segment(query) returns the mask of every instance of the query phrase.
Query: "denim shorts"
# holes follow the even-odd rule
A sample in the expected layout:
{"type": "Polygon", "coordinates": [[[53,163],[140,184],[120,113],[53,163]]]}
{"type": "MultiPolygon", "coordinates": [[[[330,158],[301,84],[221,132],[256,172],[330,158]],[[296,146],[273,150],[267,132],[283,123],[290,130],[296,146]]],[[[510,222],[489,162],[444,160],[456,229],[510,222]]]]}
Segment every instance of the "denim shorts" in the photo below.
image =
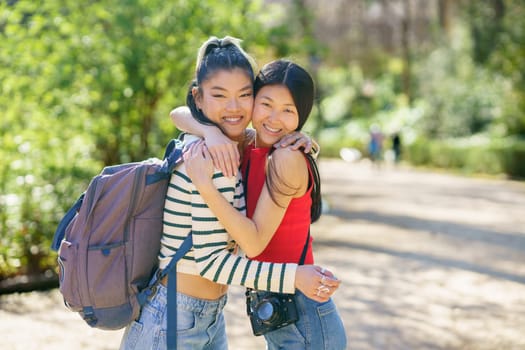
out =
{"type": "MultiPolygon", "coordinates": [[[[228,348],[223,310],[227,300],[226,295],[217,300],[211,301],[194,298],[177,292],[177,348],[184,349],[223,350],[228,348]]],[[[157,350],[166,350],[167,300],[167,288],[161,284],[159,284],[155,295],[143,306],[140,317],[126,328],[120,347],[121,350],[157,350]]]]}
{"type": "Polygon", "coordinates": [[[268,350],[276,350],[280,349],[293,350],[344,350],[347,346],[347,340],[344,326],[336,307],[332,299],[324,303],[319,303],[307,297],[299,291],[296,291],[295,297],[299,320],[295,323],[265,334],[264,336],[266,340],[268,350]]]}

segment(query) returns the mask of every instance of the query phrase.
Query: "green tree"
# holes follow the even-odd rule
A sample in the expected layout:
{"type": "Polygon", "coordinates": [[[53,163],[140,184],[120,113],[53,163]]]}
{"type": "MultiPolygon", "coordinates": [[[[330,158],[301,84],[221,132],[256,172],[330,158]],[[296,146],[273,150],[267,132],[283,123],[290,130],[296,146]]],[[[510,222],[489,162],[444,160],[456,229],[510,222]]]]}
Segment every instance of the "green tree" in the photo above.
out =
{"type": "Polygon", "coordinates": [[[503,106],[504,111],[501,123],[509,135],[518,135],[525,136],[525,60],[522,59],[525,55],[525,23],[523,19],[525,15],[525,3],[520,0],[491,0],[480,6],[479,2],[469,1],[465,15],[472,34],[472,56],[475,62],[491,69],[495,72],[503,75],[511,80],[513,84],[513,91],[509,95],[503,106]]]}
{"type": "Polygon", "coordinates": [[[502,20],[502,28],[497,45],[497,49],[491,54],[490,66],[493,70],[509,78],[512,82],[514,87],[513,92],[509,97],[503,106],[504,112],[503,121],[509,135],[519,135],[525,138],[525,59],[525,25],[525,3],[520,0],[504,0],[505,15],[502,20]]]}

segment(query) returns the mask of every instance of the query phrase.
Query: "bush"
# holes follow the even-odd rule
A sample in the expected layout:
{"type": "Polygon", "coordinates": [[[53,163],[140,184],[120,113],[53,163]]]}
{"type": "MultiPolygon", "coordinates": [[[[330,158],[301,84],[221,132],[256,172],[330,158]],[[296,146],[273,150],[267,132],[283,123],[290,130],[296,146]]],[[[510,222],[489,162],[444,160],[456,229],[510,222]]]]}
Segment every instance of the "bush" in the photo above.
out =
{"type": "Polygon", "coordinates": [[[494,141],[492,149],[500,161],[503,169],[505,173],[512,177],[525,179],[525,139],[513,138],[508,138],[494,141]]]}
{"type": "Polygon", "coordinates": [[[506,137],[508,138],[491,139],[483,137],[469,137],[471,138],[441,140],[433,141],[420,138],[411,144],[405,147],[404,154],[405,160],[415,165],[419,165],[443,168],[457,169],[469,174],[479,173],[495,175],[502,174],[515,178],[525,178],[525,139],[506,137]]]}

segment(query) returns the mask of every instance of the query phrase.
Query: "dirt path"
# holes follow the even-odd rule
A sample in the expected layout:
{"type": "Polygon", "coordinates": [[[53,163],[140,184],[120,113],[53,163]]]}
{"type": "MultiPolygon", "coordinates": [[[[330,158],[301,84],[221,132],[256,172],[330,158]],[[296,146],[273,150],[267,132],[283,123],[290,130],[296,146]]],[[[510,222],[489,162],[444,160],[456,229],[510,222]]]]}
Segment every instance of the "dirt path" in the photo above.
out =
{"type": "MultiPolygon", "coordinates": [[[[507,181],[474,179],[403,169],[374,169],[365,163],[355,164],[327,160],[320,162],[324,196],[330,209],[313,228],[317,263],[332,267],[344,283],[334,298],[343,317],[350,341],[349,349],[525,349],[525,184],[507,181]]],[[[122,332],[107,332],[90,329],[74,314],[62,307],[59,294],[55,291],[4,296],[0,298],[0,321],[1,349],[117,349],[122,332]]],[[[241,288],[232,288],[226,314],[231,349],[264,349],[264,340],[252,336],[244,312],[245,308],[241,288]]]]}

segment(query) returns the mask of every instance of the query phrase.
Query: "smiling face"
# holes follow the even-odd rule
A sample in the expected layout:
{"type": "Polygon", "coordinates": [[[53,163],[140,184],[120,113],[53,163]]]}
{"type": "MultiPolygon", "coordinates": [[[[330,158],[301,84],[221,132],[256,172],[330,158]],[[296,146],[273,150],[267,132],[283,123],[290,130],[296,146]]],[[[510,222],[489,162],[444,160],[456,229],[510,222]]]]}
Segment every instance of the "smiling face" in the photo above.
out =
{"type": "Polygon", "coordinates": [[[221,129],[230,139],[239,140],[243,137],[246,128],[251,121],[253,104],[253,82],[244,70],[236,68],[232,70],[219,70],[211,75],[211,77],[202,83],[200,89],[194,88],[193,93],[197,107],[213,122],[217,124],[221,129]]]}
{"type": "Polygon", "coordinates": [[[287,87],[283,85],[268,85],[263,87],[259,90],[255,99],[254,106],[252,124],[255,129],[257,134],[255,143],[256,147],[270,147],[284,136],[296,130],[299,118],[297,109],[291,94],[287,87]]]}

